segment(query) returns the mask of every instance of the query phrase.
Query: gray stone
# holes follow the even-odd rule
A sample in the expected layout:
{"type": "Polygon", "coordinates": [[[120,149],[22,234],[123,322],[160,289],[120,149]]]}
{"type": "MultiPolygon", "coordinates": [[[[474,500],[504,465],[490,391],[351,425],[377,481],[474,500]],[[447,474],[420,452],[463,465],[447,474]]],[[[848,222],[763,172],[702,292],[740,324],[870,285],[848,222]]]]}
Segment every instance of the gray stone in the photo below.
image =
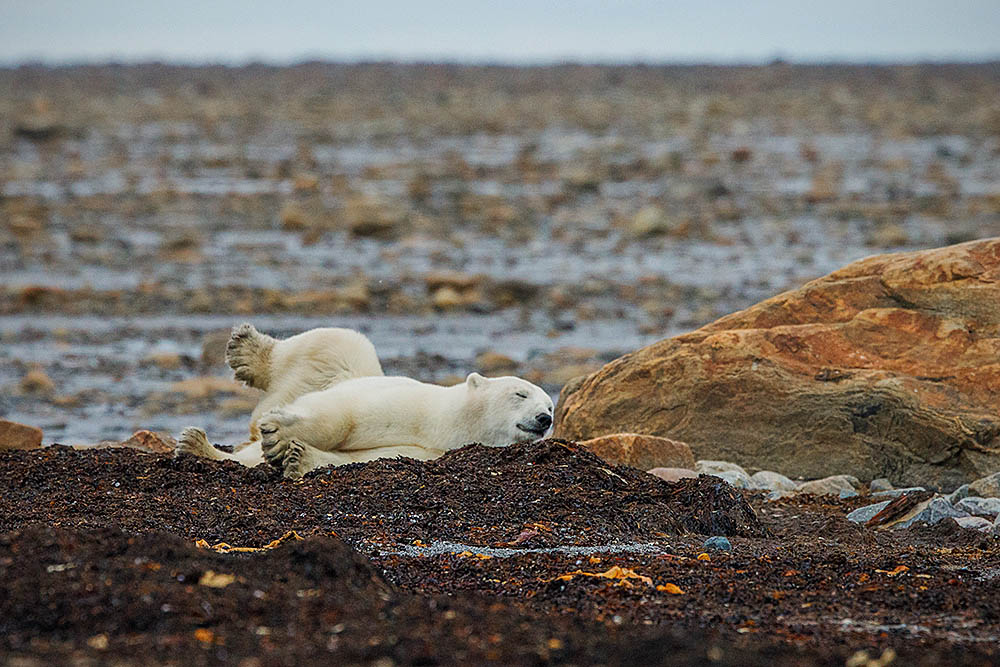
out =
{"type": "Polygon", "coordinates": [[[949,493],[946,497],[950,503],[955,504],[970,495],[969,488],[969,484],[963,484],[950,494],[949,493]]]}
{"type": "Polygon", "coordinates": [[[885,497],[894,498],[911,493],[925,491],[925,487],[909,487],[905,488],[888,490],[871,493],[872,497],[885,497]]]}
{"type": "Polygon", "coordinates": [[[859,494],[853,489],[842,489],[839,494],[839,498],[844,499],[858,496],[859,494]]]}
{"type": "Polygon", "coordinates": [[[807,493],[817,495],[834,495],[839,496],[842,491],[854,491],[860,483],[857,478],[849,475],[836,475],[802,483],[797,488],[797,492],[803,494],[807,493]]]}
{"type": "Polygon", "coordinates": [[[936,497],[929,501],[926,507],[914,516],[907,520],[899,523],[896,527],[901,528],[905,528],[918,522],[922,522],[933,525],[947,518],[957,518],[970,516],[967,512],[957,509],[953,506],[943,497],[936,497]]]}
{"type": "Polygon", "coordinates": [[[862,524],[867,522],[891,503],[891,500],[886,500],[881,502],[859,508],[849,513],[846,518],[850,521],[862,524]]]}
{"type": "Polygon", "coordinates": [[[1000,473],[995,473],[986,477],[976,480],[969,485],[969,494],[982,497],[1000,497],[1000,473]]]}
{"type": "Polygon", "coordinates": [[[729,540],[723,536],[714,536],[709,538],[704,542],[703,547],[706,551],[717,551],[730,552],[733,548],[729,540]]]}
{"type": "Polygon", "coordinates": [[[698,473],[705,474],[715,474],[723,472],[734,471],[740,472],[749,479],[749,476],[744,468],[734,463],[724,461],[708,460],[698,460],[695,465],[695,469],[698,473]]]}
{"type": "Polygon", "coordinates": [[[745,473],[735,470],[730,470],[711,473],[710,474],[722,479],[735,488],[742,489],[752,489],[750,479],[745,473]]]}
{"type": "Polygon", "coordinates": [[[887,478],[878,478],[871,481],[869,485],[869,490],[872,492],[888,491],[894,488],[887,478]]]}
{"type": "Polygon", "coordinates": [[[956,508],[967,512],[974,515],[987,516],[995,516],[1000,515],[1000,498],[985,498],[973,496],[969,496],[954,504],[956,508]]]}
{"type": "Polygon", "coordinates": [[[751,488],[758,489],[764,489],[772,491],[794,491],[797,487],[797,483],[785,476],[779,473],[771,471],[759,471],[750,477],[751,488]]]}
{"type": "Polygon", "coordinates": [[[970,516],[968,517],[960,517],[954,518],[954,521],[964,528],[973,529],[983,532],[993,532],[993,522],[990,521],[982,517],[970,516]]]}

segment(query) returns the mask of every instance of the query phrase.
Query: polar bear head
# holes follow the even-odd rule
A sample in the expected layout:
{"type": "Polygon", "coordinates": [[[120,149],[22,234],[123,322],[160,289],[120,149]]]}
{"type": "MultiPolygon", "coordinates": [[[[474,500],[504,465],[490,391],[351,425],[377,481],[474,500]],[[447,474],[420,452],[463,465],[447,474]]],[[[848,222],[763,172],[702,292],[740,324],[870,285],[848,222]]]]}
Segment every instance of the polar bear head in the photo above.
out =
{"type": "Polygon", "coordinates": [[[487,378],[477,373],[472,373],[465,379],[470,401],[476,411],[474,420],[478,421],[480,443],[490,446],[504,446],[517,442],[526,442],[542,438],[552,425],[553,403],[550,397],[539,387],[522,379],[511,376],[487,378]]]}

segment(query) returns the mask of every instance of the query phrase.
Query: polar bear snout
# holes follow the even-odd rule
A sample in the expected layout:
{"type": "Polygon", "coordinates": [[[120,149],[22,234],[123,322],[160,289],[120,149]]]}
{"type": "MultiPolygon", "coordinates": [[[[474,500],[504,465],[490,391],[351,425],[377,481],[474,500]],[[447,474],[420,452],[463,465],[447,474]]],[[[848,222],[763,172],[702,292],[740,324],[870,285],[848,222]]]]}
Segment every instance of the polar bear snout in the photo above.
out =
{"type": "Polygon", "coordinates": [[[551,426],[552,422],[552,418],[549,414],[545,413],[539,413],[535,418],[535,420],[543,430],[547,430],[551,426]]]}
{"type": "Polygon", "coordinates": [[[552,423],[552,417],[547,413],[539,413],[534,418],[518,423],[517,428],[521,431],[528,433],[537,437],[542,437],[548,430],[552,423]]]}

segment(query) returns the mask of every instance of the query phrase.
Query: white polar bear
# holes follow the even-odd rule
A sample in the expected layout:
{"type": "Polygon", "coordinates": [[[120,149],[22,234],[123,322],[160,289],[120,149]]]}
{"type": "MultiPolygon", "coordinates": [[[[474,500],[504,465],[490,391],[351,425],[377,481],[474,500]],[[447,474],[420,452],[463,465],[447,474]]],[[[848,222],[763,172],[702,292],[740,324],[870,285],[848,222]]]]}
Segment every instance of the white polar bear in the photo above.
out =
{"type": "Polygon", "coordinates": [[[383,376],[374,348],[364,335],[347,329],[317,329],[280,341],[261,334],[246,323],[234,329],[226,355],[238,379],[265,391],[251,418],[251,442],[231,455],[213,448],[202,429],[187,428],[179,439],[177,453],[189,453],[212,459],[231,459],[252,467],[265,459],[282,468],[287,477],[298,478],[313,468],[401,456],[427,460],[472,442],[498,447],[543,437],[552,423],[553,404],[549,396],[537,386],[516,377],[487,378],[472,372],[464,383],[447,388],[406,378],[383,376]]]}

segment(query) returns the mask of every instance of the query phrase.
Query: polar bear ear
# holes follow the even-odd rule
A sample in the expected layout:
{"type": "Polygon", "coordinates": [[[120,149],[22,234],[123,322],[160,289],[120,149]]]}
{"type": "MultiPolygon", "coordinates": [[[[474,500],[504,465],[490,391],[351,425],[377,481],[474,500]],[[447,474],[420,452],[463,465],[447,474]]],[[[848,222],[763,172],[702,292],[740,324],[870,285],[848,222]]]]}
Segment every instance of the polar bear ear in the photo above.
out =
{"type": "Polygon", "coordinates": [[[479,388],[481,385],[485,384],[487,378],[475,372],[473,372],[468,375],[466,379],[466,383],[470,388],[475,389],[479,388]]]}

